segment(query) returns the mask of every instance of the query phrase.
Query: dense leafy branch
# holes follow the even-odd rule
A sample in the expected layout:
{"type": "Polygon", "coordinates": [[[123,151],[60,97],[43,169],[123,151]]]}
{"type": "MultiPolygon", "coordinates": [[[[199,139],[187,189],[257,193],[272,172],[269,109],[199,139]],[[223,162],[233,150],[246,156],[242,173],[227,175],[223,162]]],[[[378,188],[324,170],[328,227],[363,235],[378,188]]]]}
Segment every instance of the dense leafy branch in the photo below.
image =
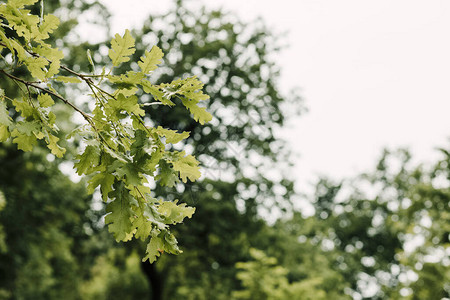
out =
{"type": "MultiPolygon", "coordinates": [[[[82,115],[87,122],[70,133],[66,138],[80,137],[85,150],[76,157],[75,169],[78,175],[89,175],[88,190],[92,192],[99,187],[103,199],[107,204],[107,214],[105,220],[117,241],[128,241],[134,237],[143,240],[150,238],[145,258],[152,262],[163,252],[177,254],[181,252],[173,235],[170,231],[170,226],[182,222],[185,217],[191,217],[195,209],[180,203],[153,199],[148,180],[154,178],[160,185],[172,187],[179,181],[194,181],[201,176],[197,160],[183,151],[169,151],[166,144],[175,144],[189,137],[189,132],[180,132],[160,127],[153,127],[145,117],[144,107],[150,105],[172,106],[181,104],[192,114],[194,119],[202,124],[211,120],[211,116],[199,103],[210,98],[202,92],[203,85],[195,76],[157,85],[149,81],[149,76],[157,67],[164,55],[157,45],[145,52],[137,64],[140,70],[131,70],[115,75],[120,64],[130,61],[129,56],[135,52],[135,42],[128,29],[123,36],[116,34],[112,41],[108,55],[111,61],[109,71],[105,66],[100,74],[82,74],[62,65],[63,52],[44,42],[59,25],[58,18],[50,14],[40,17],[33,15],[24,7],[35,4],[38,0],[10,0],[0,6],[1,25],[0,30],[0,74],[14,81],[22,92],[22,99],[12,99],[0,89],[0,141],[4,142],[11,138],[18,148],[25,151],[31,151],[38,140],[44,140],[52,154],[62,158],[66,150],[58,144],[60,134],[56,123],[57,115],[52,111],[55,97],[82,115]],[[88,87],[95,102],[95,108],[87,113],[58,93],[52,85],[56,82],[79,84],[84,82],[88,87]],[[149,94],[154,102],[144,103],[135,95],[139,92],[149,94]],[[15,75],[16,70],[27,70],[25,75],[15,75]],[[57,75],[62,71],[70,76],[57,75]]],[[[91,66],[91,72],[95,70],[89,50],[87,58],[91,66]]]]}

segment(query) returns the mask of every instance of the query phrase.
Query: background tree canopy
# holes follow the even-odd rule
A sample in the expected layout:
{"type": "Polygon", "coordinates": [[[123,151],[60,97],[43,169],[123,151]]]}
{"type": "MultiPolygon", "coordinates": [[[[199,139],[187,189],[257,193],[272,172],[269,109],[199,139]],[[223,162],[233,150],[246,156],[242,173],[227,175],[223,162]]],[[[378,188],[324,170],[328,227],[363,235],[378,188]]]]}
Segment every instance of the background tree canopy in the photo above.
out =
{"type": "MultiPolygon", "coordinates": [[[[188,149],[201,163],[204,177],[197,182],[177,183],[172,187],[153,185],[152,197],[172,201],[177,199],[197,209],[193,217],[173,229],[184,252],[178,256],[163,255],[156,263],[141,262],[146,245],[139,241],[116,243],[108,232],[102,217],[107,211],[97,190],[92,197],[86,191],[86,180],[75,183],[62,173],[79,150],[79,144],[60,142],[68,150],[64,159],[49,155],[44,145],[38,145],[32,152],[24,153],[11,143],[0,143],[0,299],[332,299],[440,299],[450,297],[449,245],[450,223],[450,153],[442,148],[442,158],[432,166],[413,165],[406,150],[384,152],[374,172],[338,182],[323,178],[317,181],[315,194],[308,199],[314,207],[314,214],[308,217],[292,207],[293,181],[284,171],[290,167],[290,151],[274,132],[283,125],[290,114],[302,112],[302,104],[297,94],[284,94],[278,87],[278,69],[270,57],[279,54],[281,42],[261,21],[247,25],[229,13],[204,9],[191,11],[179,0],[173,10],[162,16],[150,16],[143,27],[132,32],[136,40],[136,52],[131,55],[130,62],[119,67],[118,74],[133,69],[149,45],[158,45],[165,54],[164,64],[153,75],[154,82],[161,83],[195,74],[205,85],[204,90],[210,97],[206,107],[213,116],[212,122],[199,125],[183,107],[145,106],[145,117],[155,126],[190,132],[190,136],[181,143],[167,146],[169,150],[188,149]]],[[[54,13],[62,19],[51,43],[70,53],[62,63],[79,72],[89,72],[90,64],[85,51],[104,52],[105,44],[76,43],[77,17],[89,11],[96,13],[99,26],[108,26],[108,10],[98,3],[90,1],[45,1],[45,13],[54,13]]],[[[57,109],[61,119],[61,137],[75,127],[71,111],[61,104],[57,109]]],[[[0,86],[11,98],[20,95],[13,83],[0,74],[0,86]]],[[[108,63],[102,55],[92,55],[93,63],[98,70],[108,63]]],[[[60,84],[66,95],[81,95],[88,92],[60,84]]],[[[152,100],[150,96],[137,91],[137,95],[144,103],[152,100]]],[[[88,107],[89,103],[80,101],[80,105],[88,107]]]]}

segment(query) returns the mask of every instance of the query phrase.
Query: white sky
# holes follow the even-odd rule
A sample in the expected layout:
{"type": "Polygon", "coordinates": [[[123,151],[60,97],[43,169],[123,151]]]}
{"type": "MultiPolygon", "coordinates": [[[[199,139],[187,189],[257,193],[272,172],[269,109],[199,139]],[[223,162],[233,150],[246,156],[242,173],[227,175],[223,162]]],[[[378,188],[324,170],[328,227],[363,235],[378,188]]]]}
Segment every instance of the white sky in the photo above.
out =
{"type": "MultiPolygon", "coordinates": [[[[282,135],[291,139],[292,148],[301,156],[296,161],[295,175],[298,180],[297,190],[304,191],[306,183],[315,181],[317,174],[325,174],[335,178],[356,174],[374,167],[383,147],[409,146],[419,161],[430,161],[438,155],[434,147],[449,145],[450,121],[450,0],[379,0],[375,1],[353,0],[279,0],[275,1],[263,0],[192,0],[213,7],[221,6],[227,10],[234,11],[244,19],[250,21],[261,15],[276,32],[289,31],[288,41],[291,47],[276,59],[282,69],[281,86],[286,93],[291,87],[298,86],[309,110],[307,114],[293,120],[282,135]]],[[[165,11],[172,1],[132,0],[128,1],[104,0],[115,16],[112,32],[123,32],[125,28],[140,26],[147,14],[165,11]]]]}

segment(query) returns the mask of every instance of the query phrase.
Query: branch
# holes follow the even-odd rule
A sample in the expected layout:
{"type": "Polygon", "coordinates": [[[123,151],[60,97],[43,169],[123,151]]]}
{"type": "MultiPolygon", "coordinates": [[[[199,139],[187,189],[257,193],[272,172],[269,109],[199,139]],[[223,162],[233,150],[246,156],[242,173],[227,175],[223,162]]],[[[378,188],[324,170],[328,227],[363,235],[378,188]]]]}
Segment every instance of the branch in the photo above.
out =
{"type": "Polygon", "coordinates": [[[27,81],[17,77],[4,71],[4,70],[0,69],[0,73],[2,73],[8,77],[16,81],[20,82],[24,84],[28,87],[30,86],[40,90],[49,94],[61,100],[66,104],[73,108],[73,109],[79,113],[90,123],[91,123],[91,117],[88,115],[83,111],[76,106],[60,95],[46,88],[44,88],[32,82],[27,81]]]}

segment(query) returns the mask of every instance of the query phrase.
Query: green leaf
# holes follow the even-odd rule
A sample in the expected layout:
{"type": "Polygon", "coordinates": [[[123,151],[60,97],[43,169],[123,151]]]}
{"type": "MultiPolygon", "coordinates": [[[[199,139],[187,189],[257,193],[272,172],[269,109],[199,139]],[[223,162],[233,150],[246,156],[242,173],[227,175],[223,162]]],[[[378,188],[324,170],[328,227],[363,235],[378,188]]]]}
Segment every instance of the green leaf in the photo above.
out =
{"type": "Polygon", "coordinates": [[[119,86],[127,88],[131,88],[135,86],[136,84],[140,83],[143,78],[144,78],[144,74],[141,72],[128,71],[126,74],[122,74],[118,76],[116,75],[108,75],[107,77],[110,81],[111,82],[119,86]]]}
{"type": "Polygon", "coordinates": [[[161,230],[165,230],[168,226],[164,222],[164,220],[159,212],[155,210],[154,206],[141,197],[137,197],[138,205],[133,209],[136,213],[136,217],[133,221],[133,226],[136,228],[135,237],[144,240],[149,236],[152,230],[159,233],[161,230]]]}
{"type": "Polygon", "coordinates": [[[172,187],[176,185],[175,184],[179,182],[179,179],[174,169],[170,167],[171,166],[164,161],[165,160],[160,160],[159,164],[160,170],[159,174],[155,177],[156,180],[160,180],[159,184],[162,186],[172,187]]]}
{"type": "Polygon", "coordinates": [[[200,107],[198,106],[196,101],[191,100],[187,99],[182,99],[182,102],[185,107],[191,112],[193,116],[196,121],[203,125],[203,124],[212,120],[212,116],[208,111],[207,113],[206,108],[200,107]]]}
{"type": "Polygon", "coordinates": [[[115,178],[112,174],[105,172],[101,172],[96,174],[89,180],[89,183],[87,187],[88,193],[92,194],[94,191],[96,187],[100,185],[100,189],[103,201],[107,203],[108,197],[108,193],[112,191],[112,186],[114,182],[115,178]]]}
{"type": "Polygon", "coordinates": [[[38,114],[35,108],[30,105],[28,101],[18,100],[16,99],[12,101],[12,102],[15,107],[17,112],[21,112],[21,114],[24,118],[28,118],[34,116],[38,116],[38,114]]]}
{"type": "Polygon", "coordinates": [[[138,64],[141,69],[143,73],[147,74],[157,68],[157,64],[160,64],[162,59],[164,55],[162,51],[159,47],[155,46],[154,45],[149,53],[149,51],[145,51],[145,56],[141,56],[141,61],[138,62],[138,64]]]}
{"type": "Polygon", "coordinates": [[[105,224],[109,224],[108,229],[114,236],[117,241],[123,241],[129,239],[128,235],[133,231],[131,219],[134,215],[132,210],[131,205],[134,200],[129,191],[125,186],[124,181],[116,181],[113,186],[113,191],[109,192],[109,197],[115,200],[107,204],[106,208],[107,214],[105,218],[105,224]]]}
{"type": "Polygon", "coordinates": [[[53,48],[52,48],[48,45],[42,45],[42,44],[38,46],[33,48],[33,51],[37,54],[42,56],[38,58],[44,58],[44,57],[51,61],[50,66],[49,66],[45,76],[47,78],[53,77],[55,75],[59,73],[61,59],[65,57],[64,56],[63,52],[57,49],[53,48]]]}
{"type": "Polygon", "coordinates": [[[38,1],[39,0],[8,0],[8,5],[10,5],[16,8],[22,8],[23,6],[32,5],[38,1]]]}
{"type": "Polygon", "coordinates": [[[46,77],[46,73],[47,73],[45,69],[48,63],[46,59],[42,57],[28,57],[25,61],[26,65],[32,76],[39,80],[44,80],[46,77]]]}
{"type": "Polygon", "coordinates": [[[156,170],[156,166],[158,165],[161,160],[163,156],[162,150],[161,149],[157,149],[150,155],[150,159],[147,159],[143,167],[143,168],[146,172],[146,174],[154,176],[153,175],[153,174],[156,170]]]}
{"type": "Polygon", "coordinates": [[[143,241],[148,238],[152,229],[152,223],[146,216],[147,212],[145,211],[149,209],[147,205],[143,205],[141,206],[137,206],[135,210],[137,215],[137,216],[133,221],[133,225],[136,229],[135,236],[137,239],[141,239],[143,241]]]}
{"type": "Polygon", "coordinates": [[[74,168],[76,168],[77,172],[78,175],[87,174],[89,174],[93,172],[95,167],[98,166],[100,158],[100,149],[96,146],[92,145],[88,145],[85,149],[83,153],[81,155],[77,155],[76,157],[79,161],[74,164],[74,168]]]}
{"type": "Polygon", "coordinates": [[[50,95],[43,93],[44,94],[39,94],[37,98],[41,107],[49,107],[53,105],[54,103],[54,102],[50,95]]]}
{"type": "Polygon", "coordinates": [[[66,83],[80,83],[82,82],[79,78],[75,77],[62,76],[58,76],[53,78],[54,80],[66,83]]]}
{"type": "Polygon", "coordinates": [[[110,170],[114,170],[120,179],[126,181],[127,185],[130,185],[137,186],[141,185],[142,180],[141,176],[139,172],[139,168],[136,164],[132,163],[125,163],[121,161],[117,160],[115,160],[113,164],[109,167],[110,170]]]}
{"type": "Polygon", "coordinates": [[[186,206],[185,202],[177,205],[177,201],[161,201],[158,207],[158,211],[164,216],[166,220],[166,224],[172,224],[181,223],[185,217],[191,218],[195,211],[195,208],[186,206]]]}
{"type": "Polygon", "coordinates": [[[146,261],[148,259],[150,263],[153,263],[163,252],[167,252],[173,254],[179,254],[183,252],[178,248],[178,243],[176,239],[173,234],[172,234],[167,231],[163,231],[157,236],[153,236],[150,241],[146,249],[146,255],[142,261],[146,261]]]}
{"type": "Polygon", "coordinates": [[[129,56],[135,52],[135,40],[127,29],[125,33],[122,38],[118,33],[111,41],[111,48],[108,54],[112,61],[113,66],[119,66],[121,63],[129,61],[129,56]]]}
{"type": "Polygon", "coordinates": [[[162,89],[157,86],[153,85],[148,81],[146,80],[142,80],[141,84],[143,88],[146,93],[150,93],[154,98],[156,100],[160,102],[164,105],[173,106],[175,105],[169,98],[165,96],[165,94],[162,90],[162,89]]]}
{"type": "Polygon", "coordinates": [[[164,136],[166,139],[166,143],[176,144],[177,143],[184,139],[188,138],[189,136],[189,132],[187,132],[177,133],[176,131],[162,128],[163,127],[159,126],[155,129],[155,132],[160,136],[164,136]]]}
{"type": "Polygon", "coordinates": [[[89,64],[88,66],[89,70],[89,72],[93,73],[95,70],[95,68],[93,60],[91,54],[90,49],[88,49],[87,52],[86,52],[89,64]]]}
{"type": "Polygon", "coordinates": [[[130,114],[135,114],[140,116],[144,116],[146,112],[142,109],[138,103],[138,98],[134,95],[130,97],[126,97],[122,94],[118,94],[118,96],[114,99],[109,99],[108,103],[112,109],[113,108],[116,113],[119,113],[124,110],[130,114]]]}
{"type": "Polygon", "coordinates": [[[20,131],[16,128],[12,131],[11,135],[13,138],[13,143],[16,143],[18,148],[19,149],[27,152],[32,150],[34,145],[37,143],[36,136],[33,134],[29,135],[20,131]]]}
{"type": "Polygon", "coordinates": [[[200,178],[201,174],[198,166],[199,162],[195,158],[194,156],[190,155],[185,156],[185,151],[178,153],[178,158],[174,159],[170,161],[172,163],[174,171],[178,171],[183,182],[186,183],[188,178],[192,182],[200,178]]]}
{"type": "Polygon", "coordinates": [[[137,94],[138,88],[134,86],[132,86],[130,87],[120,88],[116,90],[116,94],[121,94],[126,97],[129,97],[137,94]]]}
{"type": "Polygon", "coordinates": [[[48,136],[48,143],[47,147],[51,150],[51,153],[60,158],[65,154],[66,150],[65,148],[59,146],[57,143],[59,140],[59,138],[49,133],[48,136]]]}
{"type": "Polygon", "coordinates": [[[18,42],[14,40],[10,40],[10,44],[14,50],[15,50],[20,61],[24,61],[28,58],[26,52],[26,50],[18,42]]]}
{"type": "Polygon", "coordinates": [[[0,27],[0,41],[2,41],[11,52],[13,55],[14,53],[13,49],[14,49],[11,43],[11,41],[5,34],[3,28],[0,27]]]}
{"type": "Polygon", "coordinates": [[[1,124],[0,125],[0,142],[4,142],[10,137],[10,133],[7,126],[5,126],[1,124]]]}
{"type": "Polygon", "coordinates": [[[37,134],[37,133],[41,132],[42,127],[40,122],[38,121],[20,121],[15,124],[15,129],[24,134],[29,135],[37,134]]]}
{"type": "Polygon", "coordinates": [[[49,14],[45,15],[41,24],[39,27],[39,31],[35,34],[34,38],[37,40],[44,40],[49,38],[49,34],[53,32],[54,30],[58,28],[60,22],[59,18],[53,15],[49,14]]]}
{"type": "Polygon", "coordinates": [[[146,255],[142,260],[144,263],[147,259],[151,263],[155,262],[156,260],[164,250],[163,251],[164,247],[163,239],[158,236],[154,237],[152,237],[146,248],[146,255]]]}
{"type": "Polygon", "coordinates": [[[134,140],[130,148],[131,152],[130,152],[133,157],[133,161],[136,163],[140,163],[142,159],[144,161],[149,158],[150,157],[149,153],[153,150],[151,150],[152,144],[145,131],[140,129],[138,129],[137,131],[136,129],[134,140]]]}
{"type": "Polygon", "coordinates": [[[5,101],[0,100],[0,124],[2,124],[6,126],[8,126],[12,123],[11,120],[12,120],[10,116],[9,115],[8,109],[6,105],[5,101]]]}

